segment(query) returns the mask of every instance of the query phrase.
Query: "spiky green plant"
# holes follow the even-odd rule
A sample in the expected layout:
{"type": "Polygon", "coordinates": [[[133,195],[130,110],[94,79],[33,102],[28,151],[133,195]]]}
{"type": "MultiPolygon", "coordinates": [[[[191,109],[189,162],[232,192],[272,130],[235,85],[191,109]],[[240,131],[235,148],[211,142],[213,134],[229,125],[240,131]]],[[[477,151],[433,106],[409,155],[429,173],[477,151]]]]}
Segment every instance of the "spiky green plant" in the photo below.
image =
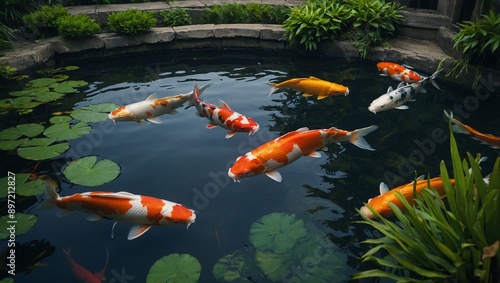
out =
{"type": "Polygon", "coordinates": [[[407,212],[403,214],[400,209],[391,203],[390,206],[399,222],[395,222],[384,218],[370,207],[371,211],[376,215],[380,221],[369,219],[362,215],[364,220],[359,222],[373,227],[384,235],[380,238],[367,240],[363,242],[375,246],[362,256],[362,261],[372,261],[385,268],[363,271],[354,275],[355,279],[372,277],[389,278],[401,282],[498,282],[500,269],[500,255],[499,250],[500,232],[500,158],[497,158],[488,182],[484,181],[479,164],[480,155],[475,158],[468,152],[466,159],[461,158],[450,126],[450,143],[454,182],[453,186],[445,163],[441,162],[440,168],[446,199],[441,199],[435,190],[423,189],[420,195],[416,194],[416,206],[411,206],[400,193],[398,197],[404,204],[407,212]],[[399,276],[398,272],[407,272],[406,276],[399,276]]]}

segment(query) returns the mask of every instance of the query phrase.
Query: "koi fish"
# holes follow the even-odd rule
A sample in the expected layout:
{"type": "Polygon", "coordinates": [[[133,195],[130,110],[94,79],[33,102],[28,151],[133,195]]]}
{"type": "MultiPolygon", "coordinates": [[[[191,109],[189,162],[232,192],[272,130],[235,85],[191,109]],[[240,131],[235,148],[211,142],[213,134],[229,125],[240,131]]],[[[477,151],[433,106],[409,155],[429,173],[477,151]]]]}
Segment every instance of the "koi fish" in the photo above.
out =
{"type": "MultiPolygon", "coordinates": [[[[193,92],[186,93],[162,98],[157,98],[155,94],[150,95],[146,100],[119,107],[108,114],[109,119],[113,120],[113,122],[120,121],[134,121],[141,123],[146,120],[152,123],[162,123],[157,117],[166,114],[174,114],[178,113],[176,109],[180,107],[185,103],[191,101],[193,96],[193,92]]],[[[201,93],[212,84],[211,83],[200,87],[199,91],[201,93]]]]}
{"type": "Polygon", "coordinates": [[[109,253],[107,250],[107,255],[105,264],[102,270],[97,273],[93,273],[81,265],[76,262],[70,255],[70,248],[69,247],[67,251],[63,250],[66,255],[72,269],[73,273],[79,282],[86,283],[99,283],[102,281],[106,280],[105,272],[108,264],[109,257],[109,253]]]}
{"type": "Polygon", "coordinates": [[[263,173],[277,182],[281,182],[282,178],[279,172],[275,170],[293,162],[303,156],[308,156],[317,158],[321,157],[318,149],[325,151],[327,150],[327,145],[333,142],[347,141],[363,149],[370,150],[374,150],[366,141],[363,137],[379,127],[373,124],[372,126],[351,131],[342,130],[335,128],[312,130],[304,127],[284,135],[266,143],[247,153],[243,156],[238,157],[232,167],[229,169],[228,174],[236,183],[241,178],[255,176],[263,173]]]}
{"type": "Polygon", "coordinates": [[[113,229],[118,221],[126,221],[136,224],[129,229],[128,240],[134,239],[140,236],[149,230],[152,225],[161,226],[182,222],[187,224],[187,227],[195,221],[196,216],[194,211],[176,203],[148,196],[137,195],[126,192],[101,192],[103,191],[78,193],[70,196],[60,197],[56,191],[52,182],[49,178],[46,183],[44,200],[40,209],[49,209],[55,206],[59,208],[58,215],[63,216],[75,210],[84,211],[92,214],[87,219],[91,221],[95,221],[104,218],[116,220],[113,229]]]}
{"type": "Polygon", "coordinates": [[[444,113],[452,123],[452,130],[456,133],[460,133],[469,135],[473,138],[496,149],[500,149],[500,137],[494,136],[490,134],[485,134],[478,131],[469,126],[462,123],[456,119],[453,118],[453,113],[448,114],[445,110],[444,113]]]}
{"type": "Polygon", "coordinates": [[[249,135],[254,133],[259,130],[259,124],[250,118],[232,110],[224,101],[220,100],[222,104],[220,107],[213,104],[203,102],[199,98],[199,90],[196,84],[193,91],[194,95],[192,101],[198,111],[197,115],[201,117],[206,117],[210,122],[205,126],[209,129],[219,126],[230,131],[226,134],[225,138],[230,138],[237,132],[248,132],[249,135]]]}
{"type": "MultiPolygon", "coordinates": [[[[397,81],[403,82],[407,84],[418,82],[426,78],[425,76],[419,74],[411,69],[412,67],[401,65],[391,62],[379,62],[377,65],[378,71],[382,72],[381,76],[388,76],[397,81]]],[[[435,81],[431,81],[431,83],[435,87],[440,90],[439,87],[435,81]]]]}
{"type": "Polygon", "coordinates": [[[412,101],[416,94],[420,92],[424,93],[426,92],[423,87],[429,82],[434,80],[439,74],[443,69],[437,71],[429,77],[427,77],[422,80],[418,82],[406,85],[402,81],[394,91],[390,85],[387,92],[371,102],[370,106],[368,108],[369,111],[375,113],[395,108],[395,109],[404,110],[408,109],[408,106],[404,105],[407,101],[412,101]]]}
{"type": "Polygon", "coordinates": [[[266,83],[272,87],[272,88],[269,94],[270,95],[280,88],[293,89],[303,93],[302,96],[309,97],[314,95],[318,95],[318,100],[326,98],[330,96],[334,96],[343,95],[347,96],[349,93],[348,87],[342,85],[327,81],[311,76],[308,78],[296,78],[292,79],[279,83],[266,83]]]}

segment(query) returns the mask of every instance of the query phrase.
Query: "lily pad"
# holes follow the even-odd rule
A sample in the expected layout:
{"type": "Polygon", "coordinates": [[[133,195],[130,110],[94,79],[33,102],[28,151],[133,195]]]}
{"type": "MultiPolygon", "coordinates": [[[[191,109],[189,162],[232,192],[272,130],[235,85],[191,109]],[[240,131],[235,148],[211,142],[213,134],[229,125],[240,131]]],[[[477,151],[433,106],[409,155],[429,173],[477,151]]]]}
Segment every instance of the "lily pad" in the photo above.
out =
{"type": "Polygon", "coordinates": [[[70,181],[75,184],[87,186],[97,186],[111,181],[118,177],[120,170],[120,166],[111,160],[105,159],[98,161],[96,156],[88,156],[72,162],[63,170],[64,176],[70,181]]]}
{"type": "Polygon", "coordinates": [[[264,275],[273,282],[280,281],[283,277],[285,273],[292,264],[283,261],[288,260],[281,255],[273,253],[265,252],[266,251],[257,250],[255,256],[257,263],[261,270],[264,275]]]}
{"type": "Polygon", "coordinates": [[[224,256],[217,261],[213,268],[213,274],[217,281],[218,282],[235,282],[236,279],[239,282],[253,282],[245,278],[249,275],[247,273],[250,267],[246,257],[244,253],[238,250],[230,254],[224,256]]]}
{"type": "Polygon", "coordinates": [[[77,89],[76,88],[88,85],[89,84],[85,81],[81,80],[72,80],[57,83],[59,82],[52,83],[49,87],[53,89],[53,91],[61,93],[72,93],[77,91],[77,89]]]}
{"type": "Polygon", "coordinates": [[[37,216],[33,215],[21,213],[14,213],[10,218],[11,214],[0,217],[0,239],[7,239],[10,235],[10,231],[6,228],[10,228],[13,223],[9,223],[9,221],[15,221],[15,235],[18,236],[23,234],[30,230],[37,222],[37,216]]]}
{"type": "MultiPolygon", "coordinates": [[[[38,88],[34,88],[36,89],[25,89],[18,91],[13,91],[8,93],[12,96],[19,97],[24,96],[28,96],[32,95],[38,91],[38,88]]],[[[50,89],[46,88],[47,91],[50,89]]]]}
{"type": "Polygon", "coordinates": [[[3,140],[15,140],[22,136],[30,137],[34,137],[42,133],[45,128],[42,124],[36,124],[32,123],[34,124],[21,124],[4,130],[0,132],[0,139],[3,140]]]}
{"type": "Polygon", "coordinates": [[[40,102],[47,102],[51,101],[56,100],[64,96],[66,94],[57,92],[45,91],[47,92],[37,92],[35,97],[33,99],[40,102]]]}
{"type": "Polygon", "coordinates": [[[118,105],[111,103],[105,103],[103,104],[97,104],[93,105],[85,106],[79,109],[74,110],[71,116],[76,119],[81,121],[88,122],[96,122],[103,121],[108,119],[108,113],[116,109],[118,105]]]}
{"type": "Polygon", "coordinates": [[[28,82],[27,85],[28,86],[32,88],[34,88],[45,87],[57,82],[57,80],[52,78],[38,78],[40,79],[35,79],[28,82]]]}
{"type": "Polygon", "coordinates": [[[201,266],[198,260],[189,254],[172,254],[163,257],[156,261],[150,269],[146,281],[148,283],[161,283],[165,282],[172,283],[191,283],[198,282],[201,270],[201,266]]]}
{"type": "MultiPolygon", "coordinates": [[[[24,173],[20,173],[15,175],[15,193],[19,195],[26,196],[31,196],[38,195],[44,192],[45,184],[42,180],[37,179],[31,180],[30,179],[31,174],[24,173]]],[[[4,198],[7,197],[8,191],[8,177],[0,178],[0,198],[4,198]]]]}
{"type": "Polygon", "coordinates": [[[297,219],[294,214],[290,215],[283,213],[273,213],[264,216],[252,224],[249,237],[250,241],[257,250],[268,251],[279,254],[287,251],[294,247],[298,240],[307,234],[307,230],[305,229],[303,220],[297,219]]]}
{"type": "Polygon", "coordinates": [[[78,138],[84,136],[92,131],[92,127],[83,122],[80,122],[72,126],[68,123],[60,123],[53,125],[49,127],[44,131],[44,135],[50,138],[54,138],[58,140],[70,140],[78,138]]]}
{"type": "Polygon", "coordinates": [[[50,118],[49,122],[53,124],[68,123],[72,120],[72,118],[68,116],[64,116],[64,115],[62,116],[55,116],[51,118],[50,118]]]}
{"type": "Polygon", "coordinates": [[[26,141],[29,139],[18,139],[16,140],[0,140],[0,150],[6,150],[4,151],[12,150],[16,149],[18,147],[26,141]]]}
{"type": "Polygon", "coordinates": [[[36,139],[32,139],[27,141],[22,144],[22,147],[18,148],[17,153],[20,157],[31,160],[43,160],[52,158],[58,156],[68,150],[70,146],[68,142],[53,144],[57,139],[45,138],[38,138],[36,139]]]}

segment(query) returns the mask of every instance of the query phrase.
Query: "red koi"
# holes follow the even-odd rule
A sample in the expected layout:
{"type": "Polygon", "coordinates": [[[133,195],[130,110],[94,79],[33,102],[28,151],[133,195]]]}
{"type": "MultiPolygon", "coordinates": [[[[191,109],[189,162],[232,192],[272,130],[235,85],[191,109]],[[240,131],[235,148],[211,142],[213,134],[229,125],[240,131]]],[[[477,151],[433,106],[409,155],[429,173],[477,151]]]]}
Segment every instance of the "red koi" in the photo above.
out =
{"type": "Polygon", "coordinates": [[[109,254],[108,250],[105,264],[101,271],[97,273],[93,273],[81,265],[76,262],[70,255],[70,248],[69,247],[67,251],[63,250],[66,255],[72,269],[73,273],[79,282],[86,283],[99,283],[102,281],[106,280],[105,273],[108,263],[109,258],[109,254]]]}

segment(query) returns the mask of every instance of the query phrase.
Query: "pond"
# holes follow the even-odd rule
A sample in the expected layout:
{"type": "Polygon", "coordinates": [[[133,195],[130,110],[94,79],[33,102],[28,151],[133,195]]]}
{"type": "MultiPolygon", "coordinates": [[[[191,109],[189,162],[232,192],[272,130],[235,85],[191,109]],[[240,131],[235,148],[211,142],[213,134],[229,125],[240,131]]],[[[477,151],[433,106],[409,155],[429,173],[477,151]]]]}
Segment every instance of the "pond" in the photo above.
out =
{"type": "MultiPolygon", "coordinates": [[[[196,107],[178,107],[178,113],[160,116],[161,123],[113,122],[109,119],[83,124],[82,136],[66,141],[69,149],[57,156],[40,161],[26,159],[16,154],[16,148],[0,151],[3,177],[12,172],[18,176],[22,173],[47,174],[59,183],[58,193],[63,196],[92,191],[127,192],[155,197],[179,203],[196,211],[196,221],[186,229],[186,225],[154,226],[135,240],[126,240],[131,223],[118,222],[111,237],[114,220],[86,221],[87,214],[79,211],[61,218],[56,215],[58,209],[40,210],[43,194],[16,198],[15,211],[37,216],[37,222],[29,231],[16,237],[16,282],[76,282],[64,251],[71,247],[71,255],[77,263],[96,274],[104,267],[108,250],[110,259],[106,271],[107,282],[144,282],[152,265],[161,258],[173,254],[188,254],[201,264],[200,282],[216,282],[215,276],[243,277],[254,282],[266,282],[264,275],[277,281],[302,282],[345,282],[355,271],[369,268],[357,260],[369,247],[359,243],[377,234],[368,227],[354,222],[362,219],[356,211],[369,199],[379,194],[379,182],[385,182],[393,187],[410,182],[416,174],[439,175],[439,164],[442,159],[449,164],[449,133],[443,110],[461,111],[462,122],[486,133],[499,134],[500,124],[498,91],[476,93],[436,79],[441,91],[427,83],[426,92],[418,94],[407,110],[393,109],[375,114],[367,110],[370,102],[386,92],[388,86],[397,87],[397,82],[379,75],[375,62],[303,56],[294,52],[246,51],[198,51],[149,54],[72,62],[80,68],[55,75],[58,81],[83,81],[88,83],[75,84],[64,96],[40,105],[3,111],[0,131],[22,124],[40,123],[46,130],[62,116],[73,117],[70,125],[77,124],[73,111],[93,105],[113,103],[119,106],[143,100],[155,92],[158,98],[191,92],[195,84],[199,86],[212,83],[200,96],[203,101],[219,105],[221,99],[234,110],[258,122],[261,128],[252,135],[238,133],[226,140],[227,130],[217,127],[207,130],[208,119],[196,116],[196,107]],[[378,129],[364,137],[375,151],[361,149],[348,142],[330,144],[320,158],[303,157],[278,170],[284,180],[277,182],[263,174],[233,182],[226,173],[237,157],[277,137],[300,128],[321,129],[333,127],[346,130],[362,128],[377,124],[378,129]],[[97,160],[108,160],[119,165],[119,175],[111,181],[92,187],[72,183],[63,172],[69,163],[88,156],[97,156],[97,160]],[[325,98],[304,97],[292,91],[280,90],[269,97],[270,87],[265,83],[312,76],[349,86],[350,95],[325,98]],[[259,230],[271,230],[280,225],[281,238],[266,239],[259,230]],[[258,249],[258,245],[274,245],[275,252],[258,249]]],[[[492,157],[481,165],[489,172],[499,152],[464,135],[456,135],[460,151],[492,157]]],[[[27,81],[35,79],[37,74],[33,73],[30,78],[2,89],[1,99],[12,98],[10,92],[22,90],[27,81]]],[[[8,242],[4,240],[1,247],[7,255],[8,242]]],[[[7,214],[7,206],[2,204],[2,215],[7,214]]],[[[173,262],[182,266],[180,259],[173,258],[173,262]]],[[[36,132],[33,138],[44,136],[36,132]]]]}

